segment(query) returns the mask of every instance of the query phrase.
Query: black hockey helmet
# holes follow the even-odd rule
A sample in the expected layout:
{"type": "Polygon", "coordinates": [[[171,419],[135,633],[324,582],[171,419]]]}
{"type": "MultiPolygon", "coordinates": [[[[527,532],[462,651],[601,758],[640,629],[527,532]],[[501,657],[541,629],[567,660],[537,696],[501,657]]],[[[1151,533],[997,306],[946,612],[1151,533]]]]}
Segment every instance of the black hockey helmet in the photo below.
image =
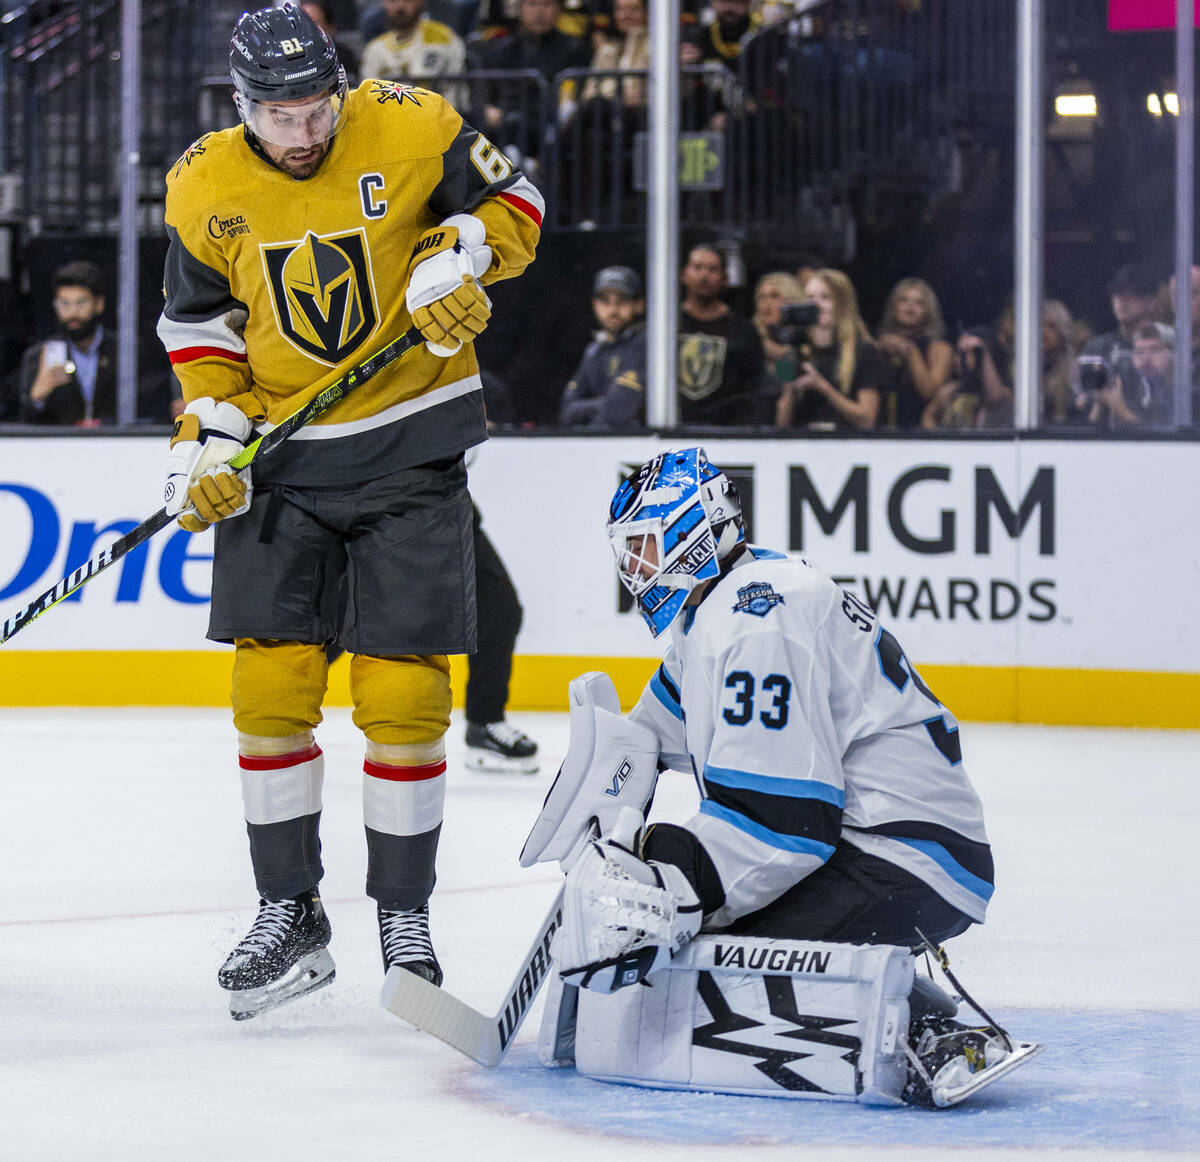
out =
{"type": "Polygon", "coordinates": [[[235,26],[230,45],[230,64],[233,82],[238,92],[256,101],[284,101],[298,99],[335,89],[344,78],[334,45],[326,33],[301,9],[291,4],[243,13],[235,26]]]}
{"type": "Polygon", "coordinates": [[[244,13],[237,22],[230,42],[230,65],[238,112],[253,134],[278,144],[292,144],[287,140],[276,140],[283,134],[272,133],[269,121],[258,115],[258,105],[300,101],[307,97],[329,96],[332,107],[320,121],[327,124],[323,139],[333,134],[337,125],[348,85],[333,42],[308,14],[291,3],[244,13]]]}

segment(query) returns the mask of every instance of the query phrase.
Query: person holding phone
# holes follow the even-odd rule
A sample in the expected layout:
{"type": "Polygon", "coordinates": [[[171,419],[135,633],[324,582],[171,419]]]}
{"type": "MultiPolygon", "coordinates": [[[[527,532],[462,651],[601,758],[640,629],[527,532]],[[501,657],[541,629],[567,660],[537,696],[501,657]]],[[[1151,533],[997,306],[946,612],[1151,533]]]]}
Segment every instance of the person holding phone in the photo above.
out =
{"type": "MultiPolygon", "coordinates": [[[[105,311],[104,279],[99,265],[80,258],[57,268],[51,278],[52,304],[58,326],[52,336],[25,349],[18,379],[18,418],[24,422],[41,425],[91,427],[115,423],[117,407],[117,334],[106,329],[101,321],[105,311]]],[[[171,406],[168,366],[160,353],[156,361],[145,357],[140,361],[137,419],[143,422],[169,422],[171,406]]]]}

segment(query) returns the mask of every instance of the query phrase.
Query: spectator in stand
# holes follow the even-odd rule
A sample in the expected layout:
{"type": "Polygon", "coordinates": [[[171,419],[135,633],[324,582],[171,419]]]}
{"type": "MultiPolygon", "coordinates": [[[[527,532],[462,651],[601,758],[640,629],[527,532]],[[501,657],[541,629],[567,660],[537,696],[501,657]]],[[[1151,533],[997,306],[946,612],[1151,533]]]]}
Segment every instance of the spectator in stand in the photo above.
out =
{"type": "MultiPolygon", "coordinates": [[[[646,0],[614,0],[612,29],[598,34],[590,65],[593,71],[633,70],[650,69],[650,51],[646,0]]],[[[584,87],[581,100],[585,102],[599,98],[611,103],[619,98],[622,109],[636,112],[636,128],[644,128],[648,89],[647,80],[643,78],[609,78],[590,79],[584,87]]]]}
{"type": "Polygon", "coordinates": [[[349,13],[344,12],[340,15],[335,12],[335,4],[304,0],[298,6],[328,35],[335,45],[339,61],[345,70],[350,87],[355,87],[362,76],[357,53],[347,45],[337,33],[337,22],[347,16],[353,17],[353,4],[340,6],[344,9],[349,8],[349,13]]]}
{"type": "Polygon", "coordinates": [[[681,44],[681,64],[692,65],[714,62],[722,64],[731,72],[736,71],[736,62],[748,40],[758,31],[762,24],[761,16],[754,11],[751,0],[711,0],[712,21],[700,28],[698,35],[687,37],[681,44]]]}
{"type": "Polygon", "coordinates": [[[783,307],[804,301],[803,284],[789,272],[777,271],[765,274],[757,282],[754,293],[755,309],[751,321],[760,338],[763,352],[767,392],[777,399],[784,384],[795,379],[798,373],[798,351],[796,346],[776,341],[772,336],[772,330],[781,327],[783,307]]]}
{"type": "MultiPolygon", "coordinates": [[[[569,35],[586,38],[605,31],[611,26],[612,0],[564,0],[561,13],[556,23],[559,30],[569,35]]],[[[515,32],[519,26],[519,0],[480,0],[478,11],[479,37],[485,40],[497,40],[515,32]]]]}
{"type": "Polygon", "coordinates": [[[1132,349],[1128,358],[1121,361],[1103,388],[1093,393],[1088,418],[1089,423],[1111,429],[1132,425],[1170,426],[1174,423],[1174,360],[1175,330],[1163,323],[1144,323],[1134,332],[1132,349]]]}
{"type": "Polygon", "coordinates": [[[818,322],[810,329],[812,344],[811,356],[801,361],[799,377],[785,385],[776,407],[776,423],[780,428],[811,427],[835,429],[870,429],[876,425],[883,393],[889,378],[886,364],[859,314],[856,292],[848,277],[840,271],[825,268],[814,271],[805,287],[805,299],[819,306],[818,322]]]}
{"type": "MultiPolygon", "coordinates": [[[[105,308],[104,280],[100,268],[89,260],[74,260],[57,269],[52,276],[52,303],[58,326],[52,336],[25,349],[16,383],[20,418],[32,424],[95,427],[117,421],[116,336],[106,330],[101,321],[105,308]]],[[[167,423],[171,415],[169,369],[160,352],[155,357],[147,353],[139,358],[138,422],[167,423]]]]}
{"type": "Polygon", "coordinates": [[[361,68],[363,77],[419,82],[422,87],[436,89],[461,111],[466,112],[466,93],[463,85],[431,85],[430,78],[463,73],[466,62],[466,50],[463,42],[450,27],[426,15],[426,0],[382,0],[389,24],[388,30],[368,43],[363,52],[361,68]]]}
{"type": "Polygon", "coordinates": [[[953,350],[944,337],[945,331],[940,304],[931,286],[922,279],[913,277],[901,280],[889,294],[879,332],[878,345],[890,363],[893,373],[892,389],[885,398],[880,426],[909,429],[920,426],[923,412],[930,401],[950,377],[953,350]]]}
{"type": "MultiPolygon", "coordinates": [[[[431,18],[450,27],[458,37],[465,42],[477,34],[481,0],[430,0],[429,11],[431,18]]],[[[366,6],[357,20],[361,41],[364,45],[386,32],[390,24],[385,3],[377,2],[366,6]]]]}
{"type": "MultiPolygon", "coordinates": [[[[556,25],[563,9],[560,0],[520,0],[519,27],[512,35],[472,46],[472,67],[497,70],[535,70],[551,82],[558,73],[567,69],[587,69],[592,59],[589,41],[562,32],[556,25]]],[[[501,85],[488,94],[494,99],[485,102],[476,122],[519,165],[518,158],[539,153],[534,113],[537,106],[527,88],[501,85]]],[[[564,83],[558,95],[562,115],[567,116],[574,106],[574,85],[564,83]]]]}
{"type": "MultiPolygon", "coordinates": [[[[618,188],[623,199],[633,199],[633,146],[635,135],[648,127],[648,78],[602,76],[589,78],[583,85],[577,110],[568,103],[559,108],[559,144],[564,178],[560,186],[560,203],[571,216],[587,219],[598,211],[618,188]],[[571,212],[577,202],[578,214],[571,212]]],[[[594,35],[595,48],[589,67],[598,73],[649,68],[649,48],[646,0],[615,0],[613,30],[594,35]]]]}
{"type": "Polygon", "coordinates": [[[1009,359],[994,329],[982,326],[969,329],[960,336],[952,357],[951,378],[937,390],[923,411],[920,426],[927,430],[949,429],[960,430],[1011,428],[1013,424],[1013,391],[1009,378],[1009,359]]]}
{"type": "Polygon", "coordinates": [[[1076,386],[1075,362],[1077,353],[1075,342],[1076,327],[1069,310],[1061,301],[1052,299],[1043,302],[1041,336],[1041,391],[1043,423],[1057,425],[1080,422],[1083,416],[1076,386]]]}
{"type": "Polygon", "coordinates": [[[646,367],[646,337],[642,317],[644,305],[640,280],[636,272],[626,266],[610,266],[598,272],[594,281],[592,307],[600,328],[564,391],[559,421],[564,426],[611,427],[628,426],[644,422],[646,367]]]}
{"type": "Polygon", "coordinates": [[[1111,309],[1117,325],[1115,329],[1096,336],[1085,344],[1081,353],[1085,355],[1099,355],[1114,371],[1120,361],[1131,353],[1134,333],[1144,323],[1156,321],[1159,281],[1147,266],[1130,263],[1118,269],[1108,287],[1111,309]]]}
{"type": "Polygon", "coordinates": [[[678,336],[678,373],[679,421],[681,425],[752,426],[765,422],[764,407],[769,397],[763,392],[764,372],[762,348],[758,334],[749,320],[733,311],[722,299],[728,281],[722,254],[710,245],[696,245],[689,251],[681,277],[684,292],[678,336]]]}

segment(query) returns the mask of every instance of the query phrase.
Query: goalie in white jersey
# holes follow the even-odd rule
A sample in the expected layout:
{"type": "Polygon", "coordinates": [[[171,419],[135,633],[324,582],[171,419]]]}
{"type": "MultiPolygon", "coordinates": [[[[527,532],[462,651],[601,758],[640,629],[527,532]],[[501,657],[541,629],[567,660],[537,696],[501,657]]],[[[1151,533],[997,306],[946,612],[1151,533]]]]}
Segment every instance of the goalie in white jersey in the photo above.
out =
{"type": "MultiPolygon", "coordinates": [[[[623,581],[654,636],[670,634],[666,656],[628,718],[596,710],[583,755],[570,753],[522,855],[522,863],[558,858],[568,872],[563,927],[553,948],[563,982],[609,994],[681,962],[723,966],[721,944],[705,958],[677,955],[700,932],[755,939],[739,945],[750,959],[774,940],[890,947],[909,967],[899,985],[891,978],[896,1011],[915,1021],[903,1053],[879,1050],[878,1029],[863,1017],[873,1037],[880,1078],[898,1063],[903,1080],[905,1055],[928,1066],[924,1090],[910,1083],[904,1099],[951,1105],[983,1082],[963,1080],[1019,1052],[996,1025],[972,1030],[949,1020],[957,1009],[927,978],[913,979],[909,949],[937,945],[982,921],[993,890],[993,866],[981,806],[963,768],[958,723],[927,687],[893,635],[866,605],[805,561],[746,544],[740,504],[730,481],[696,448],[664,452],[624,480],[612,500],[608,530],[623,581]],[[693,772],[700,792],[699,810],[686,824],[656,823],[641,831],[638,815],[614,816],[618,799],[645,809],[660,768],[693,772]],[[931,1100],[929,1076],[953,1062],[931,1100]]],[[[863,1074],[840,1089],[824,1074],[799,1086],[863,1100],[899,1099],[897,1086],[880,1083],[872,1099],[863,1097],[863,1074]]],[[[666,1084],[662,1074],[628,1072],[616,1049],[615,1066],[596,1069],[597,1074],[666,1084]]],[[[593,695],[572,683],[572,751],[577,752],[577,705],[593,695]]],[[[703,1021],[718,1020],[712,1003],[703,1021]]]]}

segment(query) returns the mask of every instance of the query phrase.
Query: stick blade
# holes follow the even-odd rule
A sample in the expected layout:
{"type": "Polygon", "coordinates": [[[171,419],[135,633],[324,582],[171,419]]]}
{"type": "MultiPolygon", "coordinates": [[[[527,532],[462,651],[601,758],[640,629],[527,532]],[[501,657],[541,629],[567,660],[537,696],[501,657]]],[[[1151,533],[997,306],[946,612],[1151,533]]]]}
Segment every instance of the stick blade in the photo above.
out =
{"type": "Polygon", "coordinates": [[[382,1007],[420,1029],[437,1037],[455,1049],[484,1066],[493,1067],[500,1063],[503,1053],[497,1021],[485,1016],[428,981],[399,967],[392,967],[387,971],[380,998],[382,1007]]]}

